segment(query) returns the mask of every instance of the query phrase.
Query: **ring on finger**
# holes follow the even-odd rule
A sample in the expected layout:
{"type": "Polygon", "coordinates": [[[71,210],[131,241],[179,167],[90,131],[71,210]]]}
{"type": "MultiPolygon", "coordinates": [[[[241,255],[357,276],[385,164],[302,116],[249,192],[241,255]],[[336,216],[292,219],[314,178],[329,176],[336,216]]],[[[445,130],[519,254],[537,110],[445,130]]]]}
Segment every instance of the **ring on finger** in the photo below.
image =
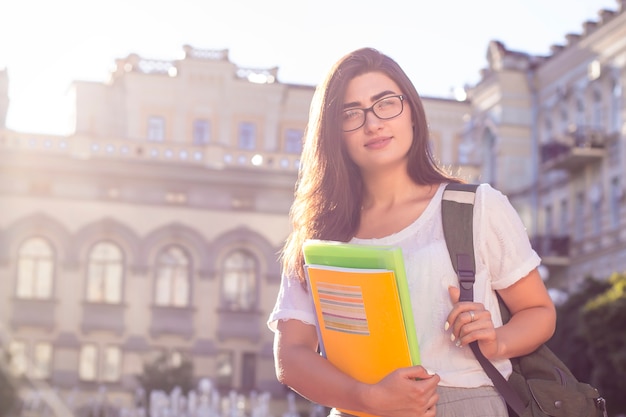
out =
{"type": "Polygon", "coordinates": [[[471,322],[475,321],[475,312],[471,310],[469,312],[471,320],[471,322]]]}

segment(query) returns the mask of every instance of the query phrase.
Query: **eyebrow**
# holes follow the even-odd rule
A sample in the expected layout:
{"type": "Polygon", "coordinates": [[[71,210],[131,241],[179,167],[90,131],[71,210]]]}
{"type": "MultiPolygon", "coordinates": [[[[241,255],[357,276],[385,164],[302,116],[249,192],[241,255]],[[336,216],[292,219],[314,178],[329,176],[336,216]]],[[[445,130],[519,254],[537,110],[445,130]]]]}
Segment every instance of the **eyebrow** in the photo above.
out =
{"type": "MultiPolygon", "coordinates": [[[[384,91],[374,95],[370,98],[372,102],[374,102],[388,95],[393,94],[397,94],[393,91],[389,90],[384,91]]],[[[345,103],[343,106],[344,109],[354,107],[360,105],[360,102],[351,102],[349,103],[345,103]]]]}

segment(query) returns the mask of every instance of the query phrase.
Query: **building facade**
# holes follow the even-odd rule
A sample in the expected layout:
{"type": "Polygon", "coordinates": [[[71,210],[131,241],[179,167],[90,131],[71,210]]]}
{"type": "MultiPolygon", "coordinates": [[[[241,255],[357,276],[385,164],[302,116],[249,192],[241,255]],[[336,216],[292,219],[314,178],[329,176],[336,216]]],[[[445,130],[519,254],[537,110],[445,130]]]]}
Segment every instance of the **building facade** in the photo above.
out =
{"type": "MultiPolygon", "coordinates": [[[[0,291],[2,298],[0,311],[4,348],[12,354],[11,369],[27,381],[40,381],[64,398],[78,390],[75,402],[80,405],[104,389],[109,402],[128,406],[137,387],[137,377],[144,363],[165,352],[178,359],[191,359],[197,379],[207,377],[223,392],[269,392],[276,400],[284,399],[287,390],[276,381],[272,352],[273,335],[265,324],[276,298],[280,280],[278,254],[290,229],[288,215],[297,175],[302,140],[314,87],[277,82],[277,69],[242,69],[228,60],[228,51],[202,50],[184,46],[185,57],[178,61],[158,61],[132,55],[118,61],[108,83],[74,82],[70,92],[75,130],[68,136],[37,135],[3,129],[0,134],[0,198],[4,215],[0,220],[0,291]]],[[[453,162],[468,104],[444,99],[428,99],[433,123],[433,145],[450,166],[453,162]]]]}
{"type": "MultiPolygon", "coordinates": [[[[278,254],[291,226],[288,219],[313,87],[279,83],[276,69],[242,69],[228,59],[228,51],[203,50],[184,45],[184,59],[163,62],[134,55],[118,60],[108,82],[74,82],[71,91],[74,132],[61,136],[12,131],[4,126],[9,101],[7,71],[0,72],[0,305],[0,343],[11,355],[10,370],[37,386],[53,388],[63,399],[78,388],[77,405],[105,389],[110,402],[130,406],[144,362],[165,351],[174,360],[191,359],[197,379],[208,377],[221,391],[268,392],[278,400],[288,391],[275,380],[271,333],[264,323],[274,304],[280,281],[278,254]]],[[[467,87],[467,101],[423,97],[436,158],[470,181],[488,182],[505,192],[519,212],[542,259],[547,286],[567,292],[588,275],[604,279],[613,272],[626,270],[626,210],[624,206],[626,111],[622,89],[626,82],[626,2],[618,1],[616,10],[600,10],[597,21],[584,22],[582,34],[567,34],[567,45],[555,46],[549,56],[534,56],[508,49],[496,40],[487,45],[487,65],[478,84],[467,87]]]]}
{"type": "Polygon", "coordinates": [[[566,34],[564,44],[552,46],[550,56],[534,56],[507,49],[501,42],[491,41],[487,51],[488,67],[482,71],[481,81],[467,90],[472,109],[463,139],[465,156],[479,165],[481,179],[494,185],[506,193],[524,220],[535,248],[542,257],[544,277],[548,286],[566,293],[573,290],[587,277],[606,278],[612,273],[626,271],[626,206],[625,202],[626,154],[626,107],[624,97],[626,79],[626,2],[619,0],[615,10],[599,10],[597,20],[583,22],[581,33],[566,34]]]}

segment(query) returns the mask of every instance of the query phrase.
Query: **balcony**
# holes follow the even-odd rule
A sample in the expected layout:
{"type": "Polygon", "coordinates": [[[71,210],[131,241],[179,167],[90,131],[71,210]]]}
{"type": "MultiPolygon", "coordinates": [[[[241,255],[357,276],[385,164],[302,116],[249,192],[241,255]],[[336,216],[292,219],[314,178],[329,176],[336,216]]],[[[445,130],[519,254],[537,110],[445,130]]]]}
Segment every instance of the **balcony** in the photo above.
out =
{"type": "Polygon", "coordinates": [[[36,327],[51,331],[55,328],[56,308],[57,301],[53,299],[34,299],[14,298],[12,305],[12,315],[11,324],[14,329],[22,327],[36,327]]]}
{"type": "Polygon", "coordinates": [[[100,330],[109,331],[113,332],[119,335],[123,334],[125,327],[125,306],[120,304],[95,303],[86,301],[83,305],[83,314],[81,327],[83,332],[87,333],[100,330]]]}
{"type": "Polygon", "coordinates": [[[261,329],[263,329],[264,319],[262,313],[257,310],[233,310],[225,308],[218,309],[218,326],[217,335],[219,340],[224,340],[230,338],[242,338],[247,339],[252,342],[259,342],[261,335],[261,329]]]}
{"type": "Polygon", "coordinates": [[[541,162],[544,170],[566,170],[570,172],[574,172],[578,171],[587,165],[600,161],[606,154],[605,150],[608,136],[605,132],[600,129],[587,126],[574,126],[569,129],[560,137],[552,139],[550,142],[541,146],[541,162]]]}
{"type": "Polygon", "coordinates": [[[159,306],[155,305],[151,307],[151,316],[150,333],[152,337],[158,337],[162,335],[171,335],[178,336],[189,339],[194,335],[194,320],[195,310],[190,307],[159,306]]]}
{"type": "Polygon", "coordinates": [[[570,250],[570,236],[554,235],[538,235],[531,238],[531,244],[534,249],[542,259],[542,263],[548,266],[565,266],[569,265],[570,258],[569,254],[570,250]]]}

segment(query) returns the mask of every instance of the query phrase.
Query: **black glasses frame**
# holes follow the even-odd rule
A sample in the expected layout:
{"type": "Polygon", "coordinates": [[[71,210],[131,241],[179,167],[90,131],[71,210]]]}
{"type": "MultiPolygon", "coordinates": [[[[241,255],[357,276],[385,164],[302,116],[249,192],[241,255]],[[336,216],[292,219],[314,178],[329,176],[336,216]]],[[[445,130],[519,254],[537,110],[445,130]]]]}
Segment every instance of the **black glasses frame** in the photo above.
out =
{"type": "Polygon", "coordinates": [[[364,126],[367,118],[367,113],[371,111],[378,119],[383,120],[389,120],[394,118],[402,114],[404,107],[404,96],[401,94],[384,97],[380,99],[373,103],[370,107],[366,108],[353,108],[344,110],[343,113],[351,111],[359,110],[363,112],[363,123],[357,127],[348,130],[342,129],[343,132],[349,132],[357,130],[364,126]],[[391,98],[400,98],[401,108],[399,113],[393,116],[389,117],[382,117],[378,115],[374,109],[376,105],[382,101],[390,99],[391,98]]]}

